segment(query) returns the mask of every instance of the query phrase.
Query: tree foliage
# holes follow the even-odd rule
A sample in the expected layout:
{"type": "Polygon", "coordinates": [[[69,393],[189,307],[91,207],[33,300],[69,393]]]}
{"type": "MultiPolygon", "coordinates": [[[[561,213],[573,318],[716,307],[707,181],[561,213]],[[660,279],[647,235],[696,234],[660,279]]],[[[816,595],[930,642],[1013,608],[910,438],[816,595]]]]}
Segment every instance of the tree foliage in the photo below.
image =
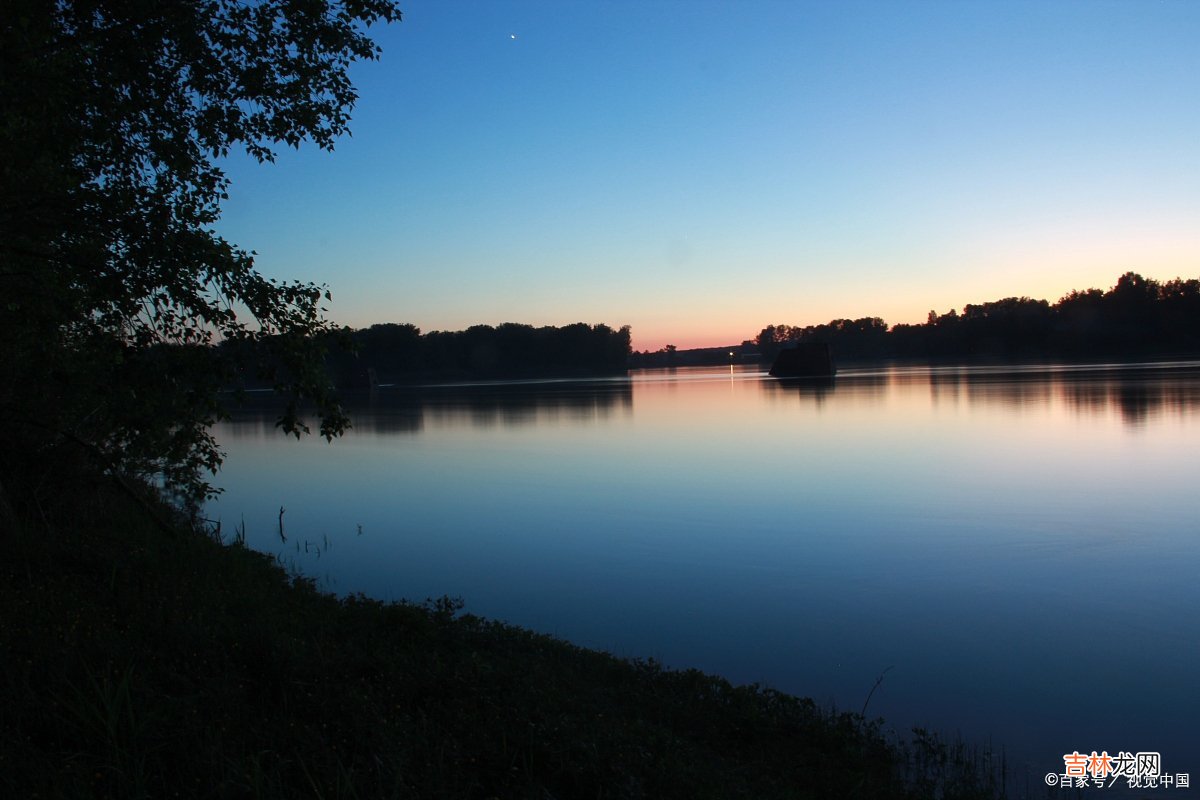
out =
{"type": "Polygon", "coordinates": [[[858,352],[875,354],[881,350],[889,328],[882,319],[876,316],[854,320],[846,319],[835,319],[826,324],[804,326],[770,325],[760,331],[755,340],[759,353],[766,359],[773,358],[785,342],[817,342],[831,345],[839,352],[848,348],[858,352]]]}
{"type": "Polygon", "coordinates": [[[505,323],[498,326],[476,325],[464,331],[434,331],[424,334],[412,324],[378,324],[349,334],[349,347],[330,347],[330,371],[341,386],[352,387],[369,385],[372,379],[385,383],[431,378],[492,378],[587,375],[622,372],[627,368],[631,349],[631,330],[628,325],[616,330],[604,324],[589,325],[581,322],[560,327],[505,323]]]}
{"type": "MultiPolygon", "coordinates": [[[[346,72],[352,61],[378,57],[367,26],[401,17],[389,0],[13,0],[0,22],[0,281],[5,299],[0,311],[0,403],[33,452],[52,452],[68,441],[84,445],[110,469],[162,479],[194,501],[209,491],[202,475],[221,461],[207,428],[222,413],[217,389],[236,368],[229,355],[270,352],[278,369],[273,379],[292,399],[280,425],[291,433],[305,432],[300,403],[313,403],[324,435],[336,436],[348,422],[330,392],[312,343],[331,326],[321,316],[325,286],[271,280],[256,271],[252,255],[213,231],[228,184],[218,160],[240,148],[260,161],[272,161],[276,147],[312,142],[327,150],[345,132],[356,97],[346,72]],[[246,348],[213,348],[220,339],[256,343],[246,348]]],[[[24,467],[11,458],[5,465],[9,481],[24,467]]]]}
{"type": "Polygon", "coordinates": [[[1093,289],[1071,292],[1052,305],[1047,301],[1016,296],[962,307],[961,313],[953,309],[943,315],[931,310],[924,325],[898,324],[889,329],[882,319],[834,320],[827,324],[806,326],[770,325],[762,329],[755,340],[762,357],[770,359],[786,341],[830,343],[839,358],[914,358],[997,359],[1053,357],[1086,359],[1115,357],[1194,356],[1200,352],[1200,280],[1178,278],[1162,283],[1131,271],[1124,273],[1108,291],[1093,289]]]}

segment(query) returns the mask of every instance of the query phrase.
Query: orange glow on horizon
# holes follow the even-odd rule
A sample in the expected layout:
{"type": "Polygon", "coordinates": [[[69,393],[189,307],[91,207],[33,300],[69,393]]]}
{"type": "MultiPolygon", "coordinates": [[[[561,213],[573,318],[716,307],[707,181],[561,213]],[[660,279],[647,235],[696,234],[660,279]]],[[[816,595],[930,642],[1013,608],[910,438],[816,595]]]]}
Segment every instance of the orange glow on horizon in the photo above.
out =
{"type": "Polygon", "coordinates": [[[987,303],[1010,297],[1028,297],[1054,304],[1073,291],[1096,289],[1107,293],[1124,273],[1132,271],[1157,282],[1200,277],[1193,261],[1168,259],[1169,265],[1161,269],[1149,269],[1116,261],[1098,268],[1093,265],[1052,268],[999,269],[980,277],[938,286],[928,284],[914,287],[909,295],[879,293],[877,298],[849,297],[852,288],[837,292],[843,296],[822,298],[824,302],[763,303],[759,309],[739,308],[735,313],[711,314],[700,308],[690,319],[679,315],[671,320],[656,319],[651,323],[631,321],[633,350],[654,352],[670,344],[681,350],[728,347],[754,339],[766,325],[784,324],[798,326],[819,325],[838,319],[881,318],[891,327],[900,324],[924,324],[930,310],[945,314],[952,309],[961,312],[966,305],[987,303]]]}

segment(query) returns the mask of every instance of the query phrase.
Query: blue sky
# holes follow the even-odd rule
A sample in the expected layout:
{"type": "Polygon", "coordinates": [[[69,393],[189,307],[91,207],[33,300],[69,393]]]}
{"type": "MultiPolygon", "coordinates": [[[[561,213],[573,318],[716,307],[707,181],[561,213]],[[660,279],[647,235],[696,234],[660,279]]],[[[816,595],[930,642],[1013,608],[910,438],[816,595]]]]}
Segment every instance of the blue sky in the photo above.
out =
{"type": "Polygon", "coordinates": [[[384,56],[351,71],[360,93],[350,136],[328,154],[311,147],[284,152],[273,166],[231,159],[232,190],[219,231],[256,253],[266,274],[330,284],[332,320],[358,328],[378,322],[410,322],[428,331],[502,322],[631,324],[637,349],[723,345],[752,337],[767,323],[810,324],[840,317],[881,316],[890,323],[923,321],[927,313],[1018,294],[1055,300],[1071,288],[1108,287],[1127,269],[1160,279],[1200,274],[1200,2],[581,2],[467,2],[410,0],[400,24],[374,30],[384,56]]]}

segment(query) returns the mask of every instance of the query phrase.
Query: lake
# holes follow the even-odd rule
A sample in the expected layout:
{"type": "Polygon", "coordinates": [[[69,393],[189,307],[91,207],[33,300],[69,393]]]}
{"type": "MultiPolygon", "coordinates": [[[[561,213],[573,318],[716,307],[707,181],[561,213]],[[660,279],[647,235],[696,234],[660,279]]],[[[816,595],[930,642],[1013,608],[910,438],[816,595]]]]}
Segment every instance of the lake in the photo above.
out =
{"type": "Polygon", "coordinates": [[[461,596],[468,612],[547,632],[586,646],[721,674],[736,683],[758,682],[844,710],[859,711],[882,673],[866,713],[902,733],[917,724],[1007,750],[1013,770],[1037,784],[1072,751],[1160,751],[1163,771],[1200,777],[1197,676],[1200,665],[1200,361],[1168,364],[886,367],[843,370],[829,383],[782,383],[749,366],[636,371],[619,378],[386,389],[351,401],[355,429],[330,445],[315,436],[299,442],[276,433],[270,408],[245,410],[215,432],[229,455],[217,482],[226,491],[210,511],[229,532],[244,521],[247,541],[338,593],[360,592],[383,599],[461,596]],[[279,536],[280,506],[287,540],[279,536]]]}

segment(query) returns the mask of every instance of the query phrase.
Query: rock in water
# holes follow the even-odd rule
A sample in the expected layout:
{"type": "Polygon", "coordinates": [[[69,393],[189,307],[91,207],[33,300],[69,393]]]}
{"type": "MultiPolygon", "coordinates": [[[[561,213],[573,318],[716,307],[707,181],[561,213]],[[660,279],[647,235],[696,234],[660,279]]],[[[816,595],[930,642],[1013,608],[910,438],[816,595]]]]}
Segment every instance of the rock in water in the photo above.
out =
{"type": "Polygon", "coordinates": [[[769,374],[774,377],[785,378],[810,377],[832,377],[836,371],[831,357],[829,344],[819,343],[794,343],[780,350],[771,367],[769,374]]]}

